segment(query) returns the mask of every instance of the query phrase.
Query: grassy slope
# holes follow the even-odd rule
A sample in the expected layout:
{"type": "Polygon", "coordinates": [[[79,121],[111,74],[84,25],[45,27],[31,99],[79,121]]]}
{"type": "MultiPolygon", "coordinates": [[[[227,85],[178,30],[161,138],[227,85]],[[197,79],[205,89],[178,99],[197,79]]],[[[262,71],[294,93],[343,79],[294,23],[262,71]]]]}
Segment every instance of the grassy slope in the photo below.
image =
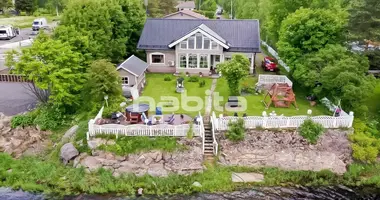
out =
{"type": "MultiPolygon", "coordinates": [[[[151,97],[155,99],[156,105],[160,102],[168,102],[160,99],[163,96],[169,96],[178,98],[180,105],[184,104],[181,99],[181,94],[176,93],[176,81],[177,77],[169,74],[147,74],[146,76],[147,84],[143,91],[142,96],[146,96],[151,97]],[[164,76],[169,76],[172,78],[171,81],[164,81],[164,76]]],[[[193,96],[202,98],[203,102],[205,102],[205,92],[211,88],[212,79],[206,78],[202,78],[199,80],[205,80],[206,84],[204,87],[200,88],[198,82],[188,82],[186,77],[184,84],[187,91],[187,96],[193,96]]],[[[191,116],[194,116],[198,114],[198,110],[186,111],[180,106],[179,110],[174,113],[181,114],[187,114],[191,116]]],[[[172,113],[165,107],[163,107],[163,113],[172,113]]],[[[188,105],[191,106],[195,106],[198,105],[194,102],[189,102],[188,105]]],[[[201,112],[202,114],[204,111],[204,106],[202,106],[201,112]]],[[[155,109],[155,106],[151,106],[151,108],[155,109]]],[[[187,100],[189,98],[183,98],[187,100]]]]}
{"type": "Polygon", "coordinates": [[[373,94],[368,100],[366,104],[368,106],[369,110],[369,114],[371,118],[378,118],[380,114],[380,81],[378,78],[377,83],[377,84],[373,93],[373,94]]]}

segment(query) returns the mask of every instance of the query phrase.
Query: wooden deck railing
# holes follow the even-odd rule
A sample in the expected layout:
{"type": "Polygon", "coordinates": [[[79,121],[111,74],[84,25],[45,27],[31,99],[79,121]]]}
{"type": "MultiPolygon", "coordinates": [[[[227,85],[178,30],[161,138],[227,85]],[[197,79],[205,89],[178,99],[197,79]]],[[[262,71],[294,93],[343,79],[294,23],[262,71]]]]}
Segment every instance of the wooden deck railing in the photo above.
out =
{"type": "Polygon", "coordinates": [[[21,75],[7,74],[0,74],[0,82],[33,82],[28,80],[24,77],[26,76],[21,75]]]}

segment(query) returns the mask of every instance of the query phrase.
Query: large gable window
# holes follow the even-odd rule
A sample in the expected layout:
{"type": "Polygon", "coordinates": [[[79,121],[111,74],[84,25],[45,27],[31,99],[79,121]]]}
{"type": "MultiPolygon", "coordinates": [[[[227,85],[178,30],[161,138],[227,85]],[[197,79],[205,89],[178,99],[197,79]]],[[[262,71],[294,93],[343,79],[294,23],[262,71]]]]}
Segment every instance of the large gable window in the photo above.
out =
{"type": "Polygon", "coordinates": [[[186,58],[186,54],[181,54],[179,57],[179,63],[180,61],[179,65],[180,63],[179,67],[182,68],[186,68],[187,59],[186,58]]]}
{"type": "Polygon", "coordinates": [[[210,41],[211,43],[210,39],[205,37],[204,40],[203,49],[210,49],[210,41]]]}
{"type": "Polygon", "coordinates": [[[213,50],[218,49],[218,44],[216,42],[212,42],[212,48],[213,50]]]}
{"type": "Polygon", "coordinates": [[[129,85],[129,78],[126,76],[122,77],[121,76],[122,81],[122,85],[129,85]]]}
{"type": "Polygon", "coordinates": [[[183,49],[187,49],[187,40],[183,41],[180,43],[180,48],[183,49]]]}
{"type": "Polygon", "coordinates": [[[203,38],[201,33],[197,33],[196,36],[196,49],[202,49],[203,38]]]}
{"type": "Polygon", "coordinates": [[[195,54],[189,54],[188,61],[188,67],[191,68],[197,68],[197,61],[198,63],[197,59],[197,55],[195,54]]]}
{"type": "Polygon", "coordinates": [[[158,53],[152,53],[151,56],[151,63],[154,64],[161,64],[165,63],[164,58],[164,54],[158,53]]]}
{"type": "Polygon", "coordinates": [[[188,40],[188,49],[194,49],[195,46],[194,42],[195,44],[195,37],[190,37],[188,40]]]}

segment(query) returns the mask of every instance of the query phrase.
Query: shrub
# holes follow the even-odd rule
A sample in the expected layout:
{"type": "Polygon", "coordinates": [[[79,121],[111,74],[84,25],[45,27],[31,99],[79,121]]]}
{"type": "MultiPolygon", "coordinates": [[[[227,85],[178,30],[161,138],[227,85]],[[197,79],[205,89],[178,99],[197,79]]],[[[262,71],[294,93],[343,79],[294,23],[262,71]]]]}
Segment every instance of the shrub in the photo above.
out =
{"type": "Polygon", "coordinates": [[[324,129],[322,125],[318,123],[313,122],[311,119],[308,119],[304,121],[304,122],[299,128],[299,132],[301,136],[305,138],[308,142],[312,144],[316,144],[320,136],[324,131],[324,129]]]}
{"type": "Polygon", "coordinates": [[[205,84],[205,80],[201,80],[199,83],[199,87],[204,87],[206,83],[205,84]]]}
{"type": "Polygon", "coordinates": [[[253,94],[255,92],[254,89],[249,82],[243,82],[241,90],[241,92],[249,94],[253,94]]]}
{"type": "Polygon", "coordinates": [[[241,118],[240,118],[235,122],[230,121],[228,125],[228,127],[229,127],[227,132],[226,135],[227,138],[232,141],[239,141],[244,140],[245,136],[245,131],[244,120],[241,118]]]}
{"type": "Polygon", "coordinates": [[[36,117],[33,122],[34,124],[39,126],[41,130],[54,130],[58,128],[62,125],[66,123],[66,117],[59,108],[49,107],[43,107],[38,110],[38,113],[36,117]]]}
{"type": "Polygon", "coordinates": [[[354,144],[352,145],[353,151],[353,157],[358,160],[363,161],[361,162],[373,163],[376,161],[377,157],[377,156],[379,152],[377,148],[372,146],[360,146],[356,144],[354,144]]]}
{"type": "Polygon", "coordinates": [[[199,77],[195,76],[191,76],[188,78],[188,82],[199,82],[199,77]]]}
{"type": "Polygon", "coordinates": [[[12,118],[11,123],[11,127],[14,128],[15,128],[19,126],[24,127],[22,128],[33,125],[33,120],[34,120],[33,116],[32,116],[28,114],[24,114],[26,115],[18,115],[12,118]]]}
{"type": "Polygon", "coordinates": [[[164,79],[164,81],[171,81],[172,79],[172,77],[170,76],[165,76],[164,79]]]}

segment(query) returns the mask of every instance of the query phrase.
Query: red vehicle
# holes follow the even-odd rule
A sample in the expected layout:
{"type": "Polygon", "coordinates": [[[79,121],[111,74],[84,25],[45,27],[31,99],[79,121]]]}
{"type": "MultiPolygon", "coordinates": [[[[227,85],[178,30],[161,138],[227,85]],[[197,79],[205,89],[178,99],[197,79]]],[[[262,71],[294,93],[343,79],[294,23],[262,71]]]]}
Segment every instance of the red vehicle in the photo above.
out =
{"type": "Polygon", "coordinates": [[[274,58],[270,57],[267,56],[267,58],[266,56],[262,62],[262,66],[265,71],[276,71],[278,70],[277,65],[274,58]]]}

